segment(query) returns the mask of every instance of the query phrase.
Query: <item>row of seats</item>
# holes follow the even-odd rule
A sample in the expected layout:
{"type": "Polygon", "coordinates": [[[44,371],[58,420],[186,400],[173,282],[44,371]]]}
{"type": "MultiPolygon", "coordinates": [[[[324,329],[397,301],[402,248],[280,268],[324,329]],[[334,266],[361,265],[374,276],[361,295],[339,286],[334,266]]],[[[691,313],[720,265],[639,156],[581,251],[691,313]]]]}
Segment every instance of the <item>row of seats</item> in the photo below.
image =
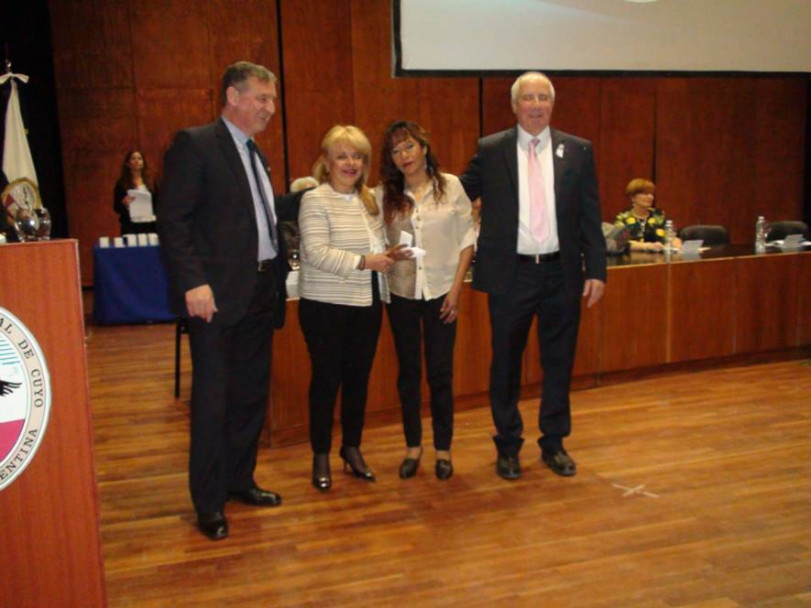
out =
{"type": "MultiPolygon", "coordinates": [[[[683,227],[678,231],[678,235],[681,240],[702,240],[704,245],[711,246],[724,245],[730,243],[727,229],[719,225],[693,225],[683,227]]],[[[789,235],[796,234],[802,234],[805,238],[809,238],[809,229],[807,223],[800,221],[775,221],[768,223],[768,233],[767,240],[771,241],[782,239],[789,235]]]]}

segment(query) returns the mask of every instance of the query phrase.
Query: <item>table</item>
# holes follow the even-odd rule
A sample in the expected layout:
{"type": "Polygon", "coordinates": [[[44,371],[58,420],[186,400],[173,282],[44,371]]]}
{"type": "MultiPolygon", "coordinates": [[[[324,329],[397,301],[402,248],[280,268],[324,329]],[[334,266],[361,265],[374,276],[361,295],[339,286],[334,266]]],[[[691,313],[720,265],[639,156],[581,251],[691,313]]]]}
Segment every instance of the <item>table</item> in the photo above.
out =
{"type": "Polygon", "coordinates": [[[174,321],[177,316],[171,311],[167,280],[160,254],[160,248],[156,246],[146,246],[115,248],[104,248],[95,246],[93,250],[94,260],[94,320],[101,324],[118,324],[174,321]]]}

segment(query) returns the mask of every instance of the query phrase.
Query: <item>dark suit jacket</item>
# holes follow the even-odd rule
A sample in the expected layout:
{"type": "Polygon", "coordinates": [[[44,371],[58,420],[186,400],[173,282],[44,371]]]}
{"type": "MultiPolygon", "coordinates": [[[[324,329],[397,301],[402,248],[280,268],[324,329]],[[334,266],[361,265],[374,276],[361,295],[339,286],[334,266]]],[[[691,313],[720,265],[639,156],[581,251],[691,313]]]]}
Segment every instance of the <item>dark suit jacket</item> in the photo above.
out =
{"type": "MultiPolygon", "coordinates": [[[[217,319],[226,324],[236,323],[247,311],[255,287],[258,244],[256,217],[248,179],[233,138],[221,119],[213,123],[180,131],[175,137],[165,157],[161,204],[158,208],[158,228],[176,310],[180,316],[186,316],[185,293],[190,289],[206,284],[211,285],[218,310],[217,319]]],[[[275,271],[281,291],[274,317],[276,327],[283,326],[286,295],[285,280],[288,270],[283,240],[279,238],[280,250],[275,260],[275,271]]],[[[296,220],[298,212],[294,197],[274,196],[277,221],[296,220]]]]}
{"type": "MultiPolygon", "coordinates": [[[[482,198],[481,226],[472,287],[489,293],[500,294],[511,289],[516,274],[519,197],[517,157],[517,127],[480,139],[477,153],[461,180],[470,199],[482,198]]],[[[582,294],[585,264],[585,277],[606,281],[606,263],[605,240],[602,234],[598,187],[591,143],[551,128],[556,209],[561,260],[567,292],[575,300],[582,294]]]]}

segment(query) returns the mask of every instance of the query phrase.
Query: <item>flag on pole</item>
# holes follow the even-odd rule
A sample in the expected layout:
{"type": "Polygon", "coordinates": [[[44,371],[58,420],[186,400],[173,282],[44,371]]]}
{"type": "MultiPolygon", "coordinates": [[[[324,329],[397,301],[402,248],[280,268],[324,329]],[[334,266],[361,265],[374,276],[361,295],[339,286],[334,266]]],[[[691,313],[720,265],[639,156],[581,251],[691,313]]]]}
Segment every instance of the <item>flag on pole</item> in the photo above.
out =
{"type": "Polygon", "coordinates": [[[5,135],[3,147],[3,158],[2,169],[9,183],[22,178],[26,178],[32,181],[34,185],[38,187],[38,181],[26,134],[21,112],[16,80],[27,83],[29,79],[26,75],[9,73],[0,76],[0,86],[10,79],[11,87],[11,94],[9,98],[5,119],[5,135]]]}

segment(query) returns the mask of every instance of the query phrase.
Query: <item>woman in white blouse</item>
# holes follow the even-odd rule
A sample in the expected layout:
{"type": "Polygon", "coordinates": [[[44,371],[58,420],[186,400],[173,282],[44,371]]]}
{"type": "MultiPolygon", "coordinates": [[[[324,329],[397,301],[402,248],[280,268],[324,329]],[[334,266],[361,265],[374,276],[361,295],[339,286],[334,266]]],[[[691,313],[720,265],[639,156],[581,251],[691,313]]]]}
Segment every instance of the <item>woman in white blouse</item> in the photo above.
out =
{"type": "Polygon", "coordinates": [[[443,481],[453,475],[450,452],[453,430],[453,356],[459,300],[465,276],[473,255],[475,236],[471,205],[457,176],[440,173],[425,130],[413,121],[396,121],[385,132],[381,157],[381,182],[376,191],[377,198],[382,203],[389,243],[399,243],[402,232],[411,235],[415,246],[425,251],[424,257],[397,261],[388,275],[391,300],[388,309],[399,364],[398,385],[407,450],[398,474],[404,479],[415,475],[423,452],[421,418],[421,353],[423,339],[428,383],[430,390],[433,436],[436,458],[435,475],[443,481]]]}
{"type": "Polygon", "coordinates": [[[335,402],[340,388],[342,397],[341,408],[342,443],[340,455],[348,469],[358,478],[374,482],[375,476],[366,464],[360,451],[369,377],[376,348],[382,317],[382,301],[388,301],[388,286],[384,274],[392,267],[393,260],[385,248],[382,215],[372,192],[366,185],[370,164],[371,145],[363,132],[355,126],[337,126],[331,128],[322,141],[322,155],[315,164],[314,175],[321,185],[303,195],[299,217],[301,257],[299,319],[311,359],[310,406],[310,440],[314,452],[312,482],[317,489],[324,491],[332,487],[329,459],[335,402]]]}

